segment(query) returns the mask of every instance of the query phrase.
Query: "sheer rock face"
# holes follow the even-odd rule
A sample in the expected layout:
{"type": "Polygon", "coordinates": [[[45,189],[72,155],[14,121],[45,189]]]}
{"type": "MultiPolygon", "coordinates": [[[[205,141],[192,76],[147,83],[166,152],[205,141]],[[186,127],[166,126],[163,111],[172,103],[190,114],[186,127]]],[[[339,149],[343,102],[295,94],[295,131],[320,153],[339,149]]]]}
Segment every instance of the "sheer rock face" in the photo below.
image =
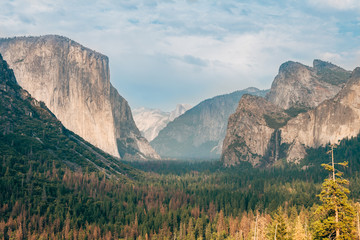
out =
{"type": "MultiPolygon", "coordinates": [[[[120,157],[118,143],[123,142],[126,137],[118,137],[127,135],[129,139],[141,138],[139,132],[134,123],[127,103],[111,85],[108,61],[107,57],[64,37],[50,35],[39,37],[21,37],[6,39],[0,39],[0,52],[13,70],[20,86],[27,90],[36,100],[43,101],[46,105],[66,127],[94,145],[115,156],[120,157]],[[127,131],[123,130],[129,127],[127,131]]],[[[132,151],[131,156],[139,155],[139,151],[132,151]]]]}
{"type": "Polygon", "coordinates": [[[110,98],[115,127],[115,135],[117,142],[117,147],[120,157],[127,159],[132,159],[137,158],[144,159],[148,158],[155,159],[159,159],[159,156],[149,144],[147,140],[143,137],[141,135],[133,119],[132,113],[130,108],[127,102],[117,91],[113,86],[110,86],[110,98]]]}
{"type": "MultiPolygon", "coordinates": [[[[248,95],[244,95],[240,101],[235,113],[231,115],[228,122],[228,126],[225,139],[223,144],[222,159],[221,159],[226,166],[236,165],[241,161],[246,161],[255,166],[259,164],[262,157],[268,153],[270,140],[275,133],[275,129],[271,127],[270,118],[276,124],[283,124],[288,119],[288,115],[280,108],[260,97],[248,95]]],[[[272,153],[271,155],[275,157],[274,161],[276,161],[277,154],[272,153]]]]}
{"type": "Polygon", "coordinates": [[[306,66],[300,63],[290,61],[281,65],[279,71],[272,84],[270,92],[267,96],[267,100],[282,108],[287,109],[294,107],[300,107],[313,108],[315,107],[325,100],[334,97],[344,85],[350,76],[350,72],[332,64],[318,60],[314,60],[313,67],[306,66]]]}
{"type": "Polygon", "coordinates": [[[68,167],[72,171],[77,171],[86,168],[91,172],[101,172],[107,176],[122,181],[128,182],[130,177],[135,177],[140,173],[130,167],[123,164],[116,158],[111,156],[87,142],[82,138],[65,128],[52,112],[48,109],[44,103],[36,100],[25,90],[17,83],[14,73],[8,66],[0,53],[0,133],[1,137],[0,144],[0,156],[6,158],[11,157],[36,160],[39,155],[43,159],[54,159],[54,164],[68,167]],[[22,143],[21,147],[18,143],[22,143]]]}
{"type": "Polygon", "coordinates": [[[242,98],[236,111],[229,119],[227,134],[223,144],[222,160],[225,165],[233,165],[241,161],[247,161],[256,166],[261,159],[266,164],[271,163],[282,157],[286,157],[288,161],[296,162],[306,155],[306,147],[318,147],[330,142],[334,143],[344,138],[358,135],[360,128],[359,99],[360,88],[355,84],[358,73],[354,72],[349,80],[351,73],[330,63],[314,60],[314,67],[308,67],[299,63],[291,62],[284,63],[280,68],[279,73],[274,80],[270,91],[264,99],[246,96],[242,98]]]}
{"type": "Polygon", "coordinates": [[[357,136],[360,131],[360,67],[354,70],[350,79],[343,89],[332,99],[325,101],[314,109],[299,115],[295,118],[290,120],[281,130],[281,138],[283,143],[290,144],[290,147],[287,156],[288,161],[297,161],[301,159],[305,156],[305,148],[308,147],[314,148],[322,146],[328,143],[336,143],[342,139],[357,136]]]}

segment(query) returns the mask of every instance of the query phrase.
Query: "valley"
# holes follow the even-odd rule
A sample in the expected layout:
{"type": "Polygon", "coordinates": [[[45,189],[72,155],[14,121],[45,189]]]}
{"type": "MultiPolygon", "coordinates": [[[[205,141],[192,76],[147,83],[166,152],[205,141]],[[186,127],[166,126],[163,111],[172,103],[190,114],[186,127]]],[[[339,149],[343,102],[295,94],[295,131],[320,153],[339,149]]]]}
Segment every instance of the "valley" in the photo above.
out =
{"type": "Polygon", "coordinates": [[[359,69],[348,71],[328,62],[314,60],[312,67],[295,62],[287,62],[281,65],[270,89],[262,90],[252,87],[207,99],[194,106],[179,105],[173,113],[144,109],[132,110],[127,102],[110,83],[107,57],[64,37],[53,35],[0,39],[0,238],[5,239],[278,239],[321,239],[329,233],[334,236],[334,228],[346,239],[353,239],[360,234],[357,217],[360,212],[360,180],[359,69]],[[337,209],[341,213],[337,223],[331,218],[333,211],[330,205],[318,197],[320,193],[336,199],[342,197],[337,209]],[[329,142],[337,146],[333,152],[337,167],[321,165],[331,162],[329,142]],[[325,189],[330,181],[340,187],[334,194],[325,189]],[[329,178],[328,170],[336,172],[336,178],[329,178]],[[333,221],[329,228],[325,221],[333,221]],[[347,226],[337,227],[345,221],[347,226]]]}

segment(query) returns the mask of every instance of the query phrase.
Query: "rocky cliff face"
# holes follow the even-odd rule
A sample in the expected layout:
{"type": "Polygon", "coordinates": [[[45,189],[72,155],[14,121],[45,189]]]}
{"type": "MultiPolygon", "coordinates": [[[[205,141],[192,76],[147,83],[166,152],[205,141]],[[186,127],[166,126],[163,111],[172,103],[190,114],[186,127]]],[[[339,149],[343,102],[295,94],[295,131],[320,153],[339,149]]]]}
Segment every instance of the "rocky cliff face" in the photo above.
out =
{"type": "Polygon", "coordinates": [[[167,125],[151,143],[155,150],[163,157],[183,159],[203,159],[216,158],[220,157],[223,140],[225,136],[227,123],[230,114],[234,113],[242,94],[265,95],[268,91],[262,91],[255,88],[250,88],[245,90],[235,92],[230,94],[218,96],[204,101],[186,112],[167,125]]]}
{"type": "Polygon", "coordinates": [[[176,109],[170,112],[165,112],[158,109],[148,109],[143,107],[138,109],[133,109],[133,114],[135,122],[142,134],[148,141],[152,141],[156,137],[157,137],[160,131],[165,128],[168,123],[184,113],[192,107],[187,104],[177,104],[176,109]]]}
{"type": "Polygon", "coordinates": [[[308,147],[315,148],[329,143],[336,143],[341,139],[353,137],[358,135],[360,131],[360,68],[356,68],[353,72],[349,81],[341,91],[332,99],[325,101],[314,109],[300,115],[295,118],[290,120],[287,125],[280,129],[281,135],[282,143],[289,144],[289,149],[287,153],[287,157],[288,161],[297,161],[305,156],[305,148],[308,147]]]}
{"type": "MultiPolygon", "coordinates": [[[[140,139],[151,148],[144,139],[142,139],[132,119],[131,112],[127,103],[111,85],[108,61],[108,57],[89,49],[67,38],[58,36],[45,36],[41,37],[25,37],[5,39],[0,39],[0,52],[13,70],[20,86],[27,90],[36,100],[43,101],[46,105],[66,127],[94,145],[115,156],[120,157],[127,150],[119,149],[120,144],[126,145],[128,141],[140,139]]],[[[134,142],[134,150],[128,153],[134,157],[144,157],[134,142]]],[[[151,153],[148,157],[155,157],[151,153]]]]}
{"type": "MultiPolygon", "coordinates": [[[[55,165],[77,171],[82,169],[91,172],[96,172],[98,171],[121,181],[130,181],[141,173],[122,163],[116,158],[95,147],[64,127],[61,123],[45,105],[44,103],[36,100],[25,90],[18,85],[13,72],[8,66],[0,54],[0,157],[6,159],[17,159],[16,164],[16,172],[21,168],[22,164],[40,165],[44,161],[50,161],[55,165]]],[[[11,169],[15,169],[11,164],[7,163],[11,169]]]]}
{"type": "Polygon", "coordinates": [[[254,165],[259,165],[263,156],[268,155],[272,157],[271,161],[276,161],[279,153],[275,152],[270,153],[269,143],[272,137],[278,138],[278,132],[274,129],[277,127],[285,124],[289,117],[282,109],[267,101],[264,98],[250,95],[244,95],[241,99],[237,108],[236,112],[229,117],[228,125],[225,139],[224,140],[221,160],[224,162],[225,166],[235,165],[242,161],[247,161],[254,165]]]}
{"type": "Polygon", "coordinates": [[[115,135],[117,147],[117,151],[119,152],[121,158],[128,159],[138,159],[139,157],[142,159],[150,158],[153,159],[159,159],[160,157],[150,145],[146,139],[142,137],[133,119],[132,115],[131,110],[127,102],[124,98],[120,96],[116,89],[112,86],[110,86],[110,99],[114,122],[115,135]]]}
{"type": "Polygon", "coordinates": [[[313,67],[309,67],[299,63],[290,61],[281,65],[279,71],[272,84],[270,91],[266,97],[269,101],[282,108],[287,109],[292,107],[297,108],[313,108],[325,100],[334,97],[344,85],[349,78],[351,73],[339,67],[329,63],[318,60],[314,60],[313,67]]]}
{"type": "MultiPolygon", "coordinates": [[[[356,119],[360,116],[355,114],[354,108],[350,111],[348,106],[340,105],[336,99],[348,91],[350,85],[356,75],[353,74],[352,80],[347,83],[351,73],[330,63],[315,60],[312,68],[295,62],[288,62],[281,65],[279,73],[274,80],[272,87],[265,99],[244,97],[240,102],[235,114],[230,117],[222,154],[223,165],[233,165],[241,161],[248,161],[255,166],[261,164],[270,164],[282,157],[290,161],[296,162],[304,157],[306,153],[305,147],[318,147],[329,142],[336,141],[345,137],[357,135],[360,130],[357,126],[356,119]]],[[[355,97],[347,102],[354,101],[355,97]]]]}

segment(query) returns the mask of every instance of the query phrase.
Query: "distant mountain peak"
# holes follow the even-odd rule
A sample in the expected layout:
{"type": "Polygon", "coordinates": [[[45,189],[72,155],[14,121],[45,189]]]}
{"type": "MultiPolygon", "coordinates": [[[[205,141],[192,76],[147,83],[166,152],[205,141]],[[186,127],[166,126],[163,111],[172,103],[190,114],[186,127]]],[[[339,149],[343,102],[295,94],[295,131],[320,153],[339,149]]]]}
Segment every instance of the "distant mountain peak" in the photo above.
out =
{"type": "Polygon", "coordinates": [[[184,113],[192,107],[190,104],[177,104],[176,108],[170,113],[169,120],[172,121],[176,118],[184,113]]]}
{"type": "Polygon", "coordinates": [[[177,104],[175,109],[170,112],[165,112],[159,109],[151,109],[143,107],[135,109],[133,111],[134,120],[142,135],[149,141],[153,140],[163,128],[165,128],[167,124],[191,108],[191,105],[187,104],[177,104]]]}
{"type": "Polygon", "coordinates": [[[314,60],[314,67],[310,67],[297,62],[289,61],[284,63],[280,66],[278,75],[275,78],[273,82],[269,93],[266,98],[273,103],[281,108],[288,109],[293,107],[310,108],[316,107],[320,103],[326,99],[329,99],[335,96],[343,86],[350,76],[350,72],[347,71],[330,63],[327,63],[320,60],[314,60]]]}
{"type": "Polygon", "coordinates": [[[248,91],[246,92],[252,93],[260,91],[258,88],[254,87],[249,87],[243,90],[244,91],[248,91]]]}

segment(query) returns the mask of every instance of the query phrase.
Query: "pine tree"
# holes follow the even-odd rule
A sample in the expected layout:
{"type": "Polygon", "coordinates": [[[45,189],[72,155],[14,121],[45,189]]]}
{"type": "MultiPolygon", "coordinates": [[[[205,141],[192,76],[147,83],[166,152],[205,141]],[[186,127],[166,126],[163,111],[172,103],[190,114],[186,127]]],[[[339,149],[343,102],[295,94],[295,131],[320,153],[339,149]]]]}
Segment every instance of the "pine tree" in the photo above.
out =
{"type": "Polygon", "coordinates": [[[289,237],[288,228],[286,222],[285,215],[281,207],[280,207],[277,214],[275,214],[273,223],[272,224],[270,227],[268,234],[268,239],[281,240],[286,240],[290,239],[289,237]]]}
{"type": "MultiPolygon", "coordinates": [[[[331,165],[327,164],[321,164],[325,169],[331,173],[329,178],[325,179],[322,185],[322,192],[318,195],[322,204],[317,209],[315,213],[317,220],[313,223],[314,231],[314,239],[354,239],[354,209],[350,203],[347,196],[350,192],[346,186],[350,183],[342,177],[343,173],[335,169],[333,153],[334,146],[332,145],[330,150],[332,161],[331,165]]],[[[346,162],[336,164],[346,167],[348,163],[346,162]]]]}
{"type": "Polygon", "coordinates": [[[357,239],[360,240],[360,215],[359,217],[360,209],[360,204],[358,201],[355,205],[356,211],[356,225],[357,239]]]}
{"type": "Polygon", "coordinates": [[[223,212],[221,209],[218,215],[217,224],[217,232],[218,236],[222,236],[227,234],[226,229],[225,221],[223,212]]]}
{"type": "Polygon", "coordinates": [[[210,223],[206,226],[205,235],[205,239],[211,239],[212,235],[211,223],[210,223]]]}
{"type": "Polygon", "coordinates": [[[300,216],[297,216],[294,223],[293,238],[293,240],[303,240],[308,239],[306,235],[306,232],[302,221],[301,220],[300,216]]]}
{"type": "Polygon", "coordinates": [[[195,233],[193,223],[193,221],[191,217],[188,224],[187,233],[187,239],[190,240],[195,240],[195,233]]]}
{"type": "Polygon", "coordinates": [[[195,228],[195,234],[197,239],[203,239],[204,232],[203,229],[203,220],[202,218],[198,218],[196,221],[195,228]]]}

